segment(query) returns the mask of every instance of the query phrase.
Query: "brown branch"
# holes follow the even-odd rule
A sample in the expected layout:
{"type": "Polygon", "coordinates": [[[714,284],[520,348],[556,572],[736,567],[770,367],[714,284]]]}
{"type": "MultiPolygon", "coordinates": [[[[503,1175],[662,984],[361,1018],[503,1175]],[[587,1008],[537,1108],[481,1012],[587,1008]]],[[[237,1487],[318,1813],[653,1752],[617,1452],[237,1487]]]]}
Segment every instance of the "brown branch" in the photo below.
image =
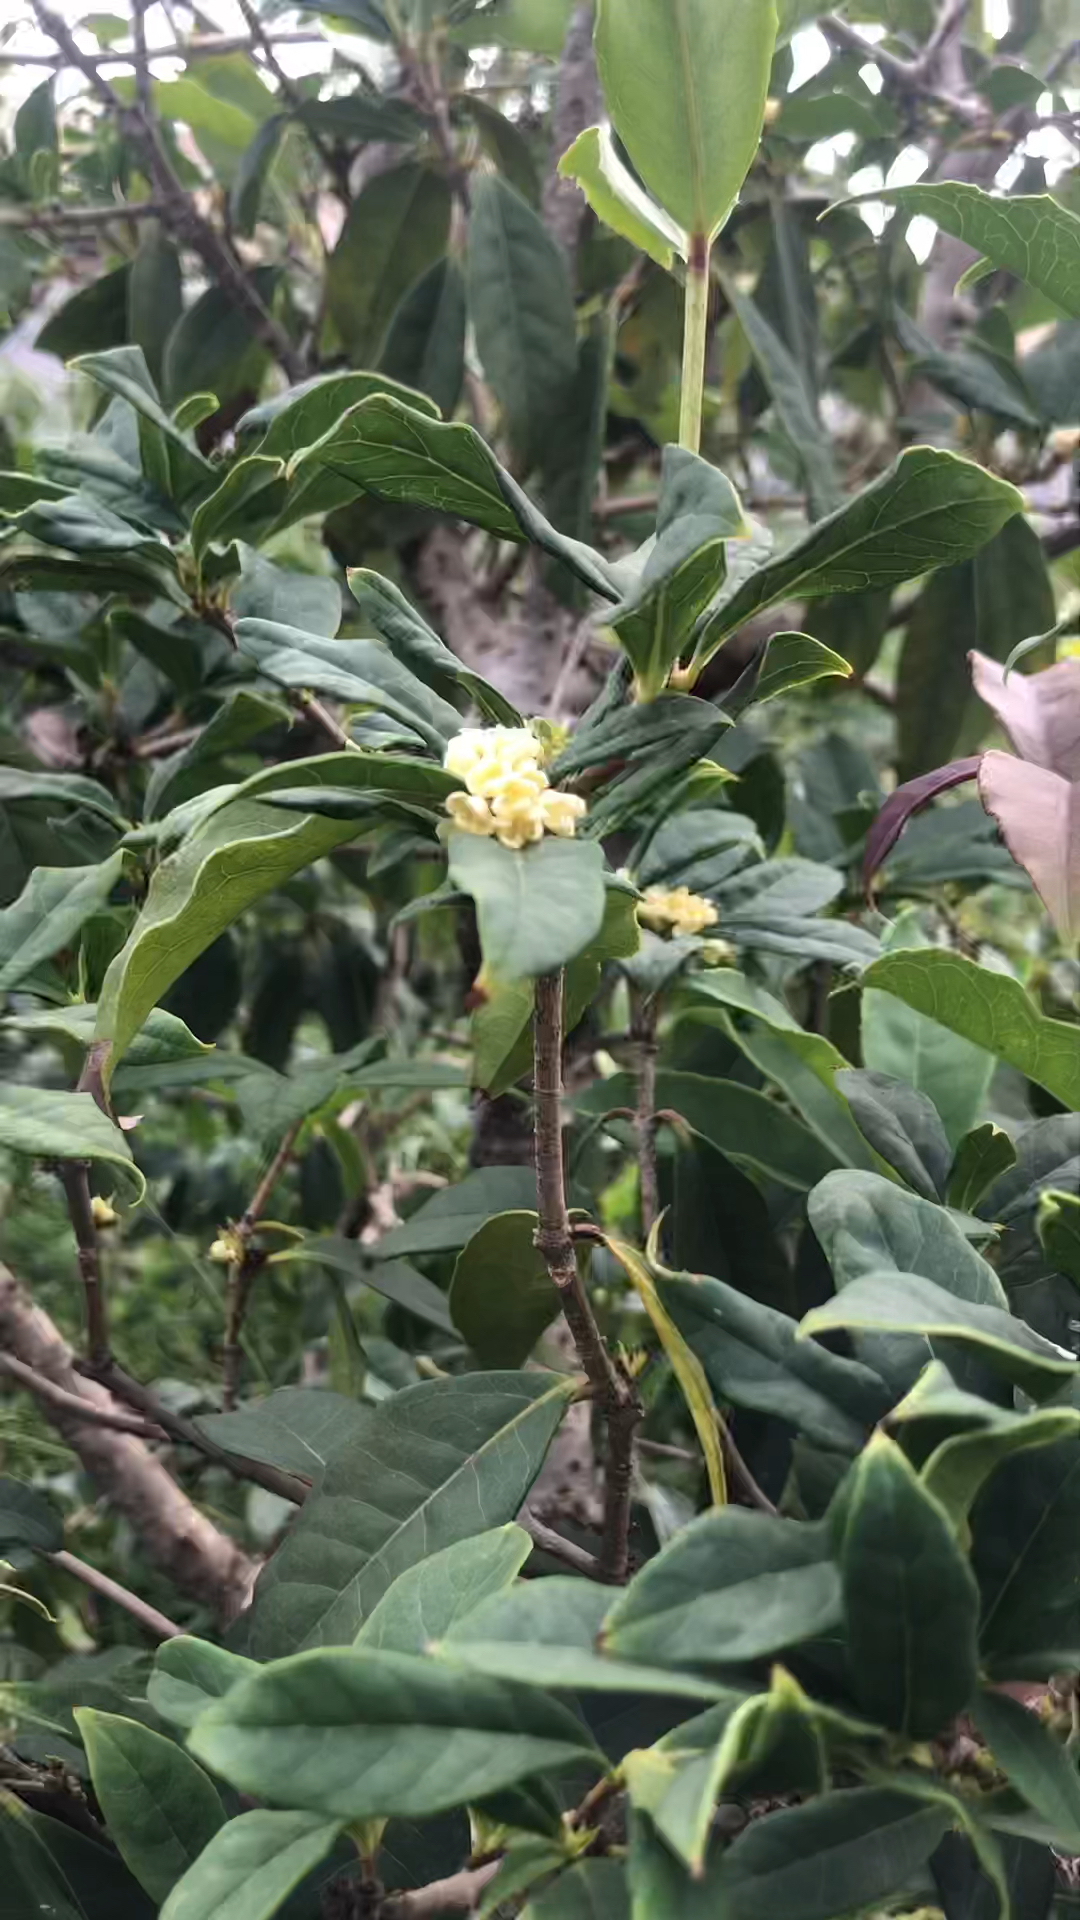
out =
{"type": "Polygon", "coordinates": [[[322,702],[312,694],[299,691],[290,695],[293,704],[310,720],[324,730],[334,746],[340,750],[355,750],[355,744],[341,725],[322,702]]]}
{"type": "MultiPolygon", "coordinates": [[[[256,1568],[239,1547],[204,1516],[171,1477],[162,1461],[135,1435],[111,1431],[59,1402],[41,1400],[50,1420],[113,1509],[124,1516],[149,1559],[182,1590],[224,1620],[233,1617],[247,1601],[256,1568]]],[[[79,1379],[73,1355],[52,1321],[32,1300],[7,1269],[0,1265],[0,1349],[61,1391],[66,1399],[85,1400],[97,1411],[115,1411],[115,1403],[100,1385],[79,1379]]]]}
{"type": "MultiPolygon", "coordinates": [[[[268,33],[250,0],[236,0],[251,35],[252,48],[260,53],[266,68],[276,81],[282,96],[294,111],[300,111],[306,103],[305,98],[277,59],[272,36],[268,33]]],[[[349,165],[347,156],[337,150],[309,125],[305,130],[334,182],[338,196],[346,207],[350,204],[349,165]]]]}
{"type": "Polygon", "coordinates": [[[0,1353],[0,1370],[46,1405],[82,1422],[109,1430],[134,1434],[146,1440],[163,1440],[168,1438],[163,1429],[129,1413],[93,1403],[83,1395],[70,1393],[10,1354],[0,1353]]]}
{"type": "Polygon", "coordinates": [[[236,1403],[243,1362],[242,1334],[244,1317],[254,1281],[265,1262],[265,1255],[250,1244],[277,1184],[290,1162],[303,1120],[297,1120],[287,1130],[263,1177],[259,1182],[234,1232],[241,1257],[230,1265],[223,1358],[222,1406],[225,1411],[231,1411],[236,1403]]]}
{"type": "Polygon", "coordinates": [[[723,1450],[734,1479],[740,1484],[749,1504],[756,1509],[773,1517],[778,1517],[779,1510],[762,1489],[752,1473],[734,1439],[727,1422],[717,1413],[716,1418],[723,1450]]]}
{"type": "Polygon", "coordinates": [[[471,1914],[475,1911],[480,1896],[498,1872],[502,1860],[495,1860],[476,1868],[466,1869],[444,1880],[390,1896],[383,1901],[381,1911],[384,1920],[434,1920],[434,1916],[471,1914]]]}
{"type": "Polygon", "coordinates": [[[539,1224],[535,1241],[558,1293],[583,1368],[592,1386],[607,1426],[603,1541],[600,1560],[601,1574],[610,1584],[622,1584],[627,1575],[634,1437],[643,1412],[634,1384],[608,1353],[579,1273],[566,1197],[562,1134],[563,975],[559,973],[537,979],[534,1021],[534,1128],[539,1224]]]}
{"type": "Polygon", "coordinates": [[[152,1391],[120,1368],[115,1361],[99,1368],[85,1362],[75,1362],[80,1374],[104,1386],[117,1398],[136,1408],[164,1430],[173,1440],[191,1447],[241,1480],[249,1481],[295,1504],[301,1504],[310,1489],[304,1481],[277,1468],[220,1447],[200,1430],[195,1423],[169,1409],[152,1391]]]}
{"type": "Polygon", "coordinates": [[[66,1550],[59,1550],[45,1556],[52,1565],[74,1577],[89,1589],[119,1605],[158,1641],[180,1636],[183,1630],[163,1614],[116,1581],[66,1550]]]}
{"type": "Polygon", "coordinates": [[[55,228],[95,229],[119,219],[128,220],[162,216],[166,210],[162,201],[141,201],[126,203],[117,202],[107,206],[49,206],[36,208],[0,210],[0,231],[7,229],[38,229],[49,231],[55,228]]]}
{"type": "Polygon", "coordinates": [[[147,0],[132,0],[132,19],[134,46],[135,96],[140,112],[149,123],[152,111],[152,89],[149,69],[145,25],[145,15],[147,0]]]}
{"type": "Polygon", "coordinates": [[[575,1572],[591,1580],[606,1582],[606,1576],[595,1556],[567,1539],[555,1530],[527,1513],[519,1517],[519,1522],[529,1534],[537,1548],[568,1566],[575,1572]]]}
{"type": "MultiPolygon", "coordinates": [[[[252,38],[246,35],[231,35],[222,33],[197,36],[188,41],[147,48],[150,60],[184,60],[204,58],[218,58],[231,54],[252,52],[254,48],[252,38]]],[[[0,52],[0,66],[40,66],[54,68],[66,60],[66,55],[17,52],[0,52]]],[[[134,54],[129,51],[105,50],[96,54],[83,54],[86,64],[98,68],[134,65],[134,54]]],[[[325,44],[323,35],[315,31],[292,30],[271,37],[273,47],[295,44],[325,44]]]]}
{"type": "Polygon", "coordinates": [[[77,1247],[78,1265],[84,1288],[87,1355],[95,1365],[107,1364],[110,1352],[106,1299],[101,1272],[97,1229],[94,1221],[89,1183],[89,1170],[86,1162],[60,1162],[58,1173],[64,1189],[77,1247]]]}
{"type": "Polygon", "coordinates": [[[138,103],[129,108],[105,78],[98,65],[81,50],[69,25],[42,0],[31,0],[40,27],[52,38],[67,63],[81,72],[96,97],[115,119],[120,134],[134,144],[154,193],[164,204],[163,219],[177,238],[197,252],[205,267],[250,321],[256,335],[279,362],[293,384],[304,376],[300,358],[285,330],[266,306],[250,276],[226,240],[198,211],[175,172],[152,116],[138,103]]]}

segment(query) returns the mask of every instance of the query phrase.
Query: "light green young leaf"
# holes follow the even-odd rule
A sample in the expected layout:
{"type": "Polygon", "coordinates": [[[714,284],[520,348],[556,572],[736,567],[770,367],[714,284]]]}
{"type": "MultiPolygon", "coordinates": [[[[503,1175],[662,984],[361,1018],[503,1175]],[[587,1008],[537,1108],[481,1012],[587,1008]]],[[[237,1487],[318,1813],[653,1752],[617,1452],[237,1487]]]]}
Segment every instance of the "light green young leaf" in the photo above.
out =
{"type": "Polygon", "coordinates": [[[761,704],[791,690],[829,677],[850,678],[852,671],[850,664],[831,648],[805,634],[795,632],[774,634],[768,643],[760,676],[752,696],[754,704],[761,704]]]}
{"type": "Polygon", "coordinates": [[[934,221],[944,232],[972,247],[996,267],[1011,271],[1073,317],[1080,317],[1080,219],[1049,194],[1004,197],[967,182],[941,181],[875,190],[874,198],[899,207],[906,216],[922,215],[934,221]]]}
{"type": "Polygon", "coordinates": [[[45,1160],[83,1160],[117,1169],[124,1185],[133,1189],[136,1202],[145,1194],[145,1179],[133,1162],[126,1138],[94,1101],[90,1093],[70,1093],[34,1086],[11,1084],[0,1086],[0,1146],[13,1152],[45,1160]]]}
{"type": "Polygon", "coordinates": [[[175,1741],[121,1716],[77,1707],[74,1715],[86,1747],[95,1794],[105,1816],[110,1837],[135,1876],[155,1902],[163,1903],[182,1874],[188,1870],[224,1823],[225,1816],[217,1791],[204,1771],[175,1741]]]}
{"type": "Polygon", "coordinates": [[[685,259],[688,248],[686,233],[643,193],[619,159],[608,127],[588,127],[564,154],[557,169],[560,175],[575,182],[600,220],[666,270],[671,270],[676,251],[685,259]]]}
{"type": "Polygon", "coordinates": [[[225,1695],[237,1681],[255,1669],[255,1663],[239,1655],[193,1636],[180,1635],[163,1643],[158,1650],[147,1687],[147,1702],[163,1719],[183,1728],[190,1728],[208,1705],[225,1695]]]}
{"type": "Polygon", "coordinates": [[[616,131],[647,190],[686,233],[711,241],[726,221],[754,158],[761,130],[777,28],[774,0],[757,0],[750,8],[740,0],[600,0],[596,29],[596,51],[605,100],[616,131]]]}

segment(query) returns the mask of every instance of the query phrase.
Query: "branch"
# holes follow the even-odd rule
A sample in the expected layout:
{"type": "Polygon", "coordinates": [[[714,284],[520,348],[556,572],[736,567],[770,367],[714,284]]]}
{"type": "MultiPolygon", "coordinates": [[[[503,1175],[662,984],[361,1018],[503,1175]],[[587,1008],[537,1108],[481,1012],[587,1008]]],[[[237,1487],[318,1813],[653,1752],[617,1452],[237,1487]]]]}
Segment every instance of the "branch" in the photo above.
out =
{"type": "Polygon", "coordinates": [[[78,1263],[84,1289],[86,1337],[88,1357],[96,1365],[107,1364],[110,1352],[106,1301],[100,1267],[98,1237],[93,1215],[89,1184],[89,1170],[85,1162],[64,1162],[58,1167],[76,1240],[78,1263]]]}
{"type": "Polygon", "coordinates": [[[239,308],[246,313],[257,336],[280,363],[292,384],[302,379],[304,369],[288,335],[264,303],[248,273],[227,242],[199,212],[177,176],[152,118],[139,103],[129,108],[105,78],[97,63],[80,49],[68,24],[42,0],[31,0],[40,27],[53,39],[67,63],[83,73],[94,94],[115,119],[120,133],[133,141],[156,196],[165,204],[164,220],[178,238],[192,248],[239,308]]]}
{"type": "MultiPolygon", "coordinates": [[[[236,0],[250,33],[252,47],[261,53],[265,65],[276,81],[282,96],[295,111],[305,106],[305,98],[278,61],[274,49],[274,41],[265,28],[251,0],[236,0]]],[[[350,202],[348,159],[334,150],[334,146],[309,126],[306,130],[311,141],[335,183],[338,196],[347,208],[350,202]]]]}
{"type": "Polygon", "coordinates": [[[44,1404],[82,1422],[109,1430],[134,1434],[146,1440],[165,1440],[167,1436],[162,1428],[121,1410],[97,1405],[81,1394],[70,1393],[10,1354],[0,1354],[0,1369],[44,1404]]]}
{"type": "MultiPolygon", "coordinates": [[[[113,1509],[126,1518],[150,1560],[186,1593],[224,1620],[232,1617],[246,1604],[255,1573],[254,1563],[197,1509],[139,1437],[105,1428],[55,1400],[41,1400],[50,1420],[113,1509]]],[[[0,1265],[0,1343],[7,1356],[63,1392],[65,1399],[85,1400],[97,1411],[116,1412],[113,1402],[101,1386],[81,1380],[75,1370],[72,1353],[51,1319],[35,1304],[7,1269],[0,1265]]]]}
{"type": "Polygon", "coordinates": [[[167,210],[163,201],[143,201],[127,203],[118,202],[107,206],[59,206],[0,211],[0,229],[40,229],[48,231],[54,228],[95,229],[118,219],[133,220],[150,217],[162,218],[167,210]]]}
{"type": "Polygon", "coordinates": [[[389,1896],[382,1904],[383,1920],[434,1920],[435,1916],[472,1914],[475,1910],[480,1896],[498,1872],[502,1860],[495,1860],[477,1868],[464,1870],[446,1879],[412,1890],[389,1896]]]}
{"type": "Polygon", "coordinates": [[[600,1563],[602,1575],[610,1584],[622,1584],[627,1574],[634,1435],[643,1413],[635,1387],[607,1351],[579,1273],[566,1198],[562,1135],[563,975],[559,973],[537,979],[534,1024],[534,1125],[539,1224],[535,1242],[556,1288],[581,1361],[607,1423],[603,1542],[600,1563]]]}
{"type": "Polygon", "coordinates": [[[183,1630],[168,1618],[112,1578],[65,1550],[59,1550],[45,1556],[52,1565],[70,1574],[89,1589],[119,1605],[136,1620],[158,1641],[180,1636],[183,1630]]]}
{"type": "Polygon", "coordinates": [[[536,1519],[527,1511],[519,1516],[518,1522],[529,1534],[537,1548],[570,1567],[573,1571],[589,1579],[606,1582],[606,1576],[594,1555],[570,1541],[553,1529],[536,1519]]]}
{"type": "Polygon", "coordinates": [[[88,1362],[75,1362],[79,1374],[105,1387],[117,1398],[138,1409],[159,1426],[175,1441],[189,1446],[229,1472],[236,1478],[259,1485],[294,1504],[302,1504],[310,1488],[300,1479],[279,1469],[220,1447],[187,1418],[172,1411],[148,1388],[126,1373],[112,1360],[100,1368],[88,1362]]]}
{"type": "Polygon", "coordinates": [[[147,0],[132,0],[135,80],[135,96],[141,114],[149,123],[152,107],[152,97],[145,28],[145,15],[147,0]]]}
{"type": "MultiPolygon", "coordinates": [[[[195,37],[189,41],[147,48],[150,60],[185,60],[222,57],[231,54],[253,52],[255,43],[247,35],[210,34],[195,37]]],[[[0,66],[41,66],[54,68],[66,59],[66,55],[25,52],[0,52],[0,66]]],[[[133,52],[112,50],[81,56],[86,64],[97,68],[134,65],[133,52]]],[[[324,37],[320,32],[296,30],[272,36],[271,43],[274,47],[293,44],[325,44],[324,37]]]]}
{"type": "Polygon", "coordinates": [[[251,1243],[259,1222],[279,1180],[289,1164],[303,1121],[298,1119],[287,1130],[265,1174],[258,1184],[235,1230],[234,1237],[239,1246],[240,1256],[230,1267],[223,1359],[222,1405],[225,1412],[235,1408],[243,1360],[242,1337],[243,1322],[253,1283],[264,1262],[264,1255],[252,1247],[251,1243]]]}

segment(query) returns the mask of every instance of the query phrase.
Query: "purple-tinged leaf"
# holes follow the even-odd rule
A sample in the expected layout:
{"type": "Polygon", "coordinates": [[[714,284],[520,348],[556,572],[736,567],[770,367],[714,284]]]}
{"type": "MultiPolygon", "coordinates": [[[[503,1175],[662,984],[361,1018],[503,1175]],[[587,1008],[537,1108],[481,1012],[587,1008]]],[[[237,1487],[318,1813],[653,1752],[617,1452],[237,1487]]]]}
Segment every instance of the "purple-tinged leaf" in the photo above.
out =
{"type": "Polygon", "coordinates": [[[974,651],[969,657],[975,692],[994,712],[1020,759],[1058,774],[1068,781],[1080,780],[1080,659],[1067,659],[1031,676],[1008,672],[1000,663],[974,651]]]}
{"type": "Polygon", "coordinates": [[[1013,859],[1027,871],[1061,937],[1072,942],[1080,931],[1080,785],[1045,767],[1030,764],[1004,752],[990,751],[983,756],[979,774],[979,793],[986,812],[997,822],[1013,859]]]}
{"type": "Polygon", "coordinates": [[[895,845],[909,820],[941,794],[978,776],[981,756],[973,756],[949,763],[903,784],[891,794],[872,825],[867,838],[864,861],[864,882],[867,894],[871,894],[873,877],[895,845]]]}

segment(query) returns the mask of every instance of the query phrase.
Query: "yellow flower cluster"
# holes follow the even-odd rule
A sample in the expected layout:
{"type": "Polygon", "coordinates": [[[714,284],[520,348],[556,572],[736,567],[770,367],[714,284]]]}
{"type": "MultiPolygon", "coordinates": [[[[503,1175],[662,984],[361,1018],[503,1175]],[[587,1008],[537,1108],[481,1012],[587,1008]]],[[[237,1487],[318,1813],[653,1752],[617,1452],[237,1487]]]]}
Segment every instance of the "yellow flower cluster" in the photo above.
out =
{"type": "Polygon", "coordinates": [[[670,890],[657,886],[650,886],[645,891],[644,897],[637,909],[638,920],[659,934],[699,935],[718,921],[718,911],[713,903],[702,897],[694,894],[685,886],[670,890]]]}
{"type": "Polygon", "coordinates": [[[445,804],[454,826],[471,834],[496,837],[502,845],[514,851],[540,840],[546,831],[562,837],[573,837],[587,806],[581,797],[552,790],[542,766],[543,744],[529,729],[498,727],[465,729],[450,741],[444,760],[445,768],[464,782],[467,792],[450,794],[445,804]]]}

